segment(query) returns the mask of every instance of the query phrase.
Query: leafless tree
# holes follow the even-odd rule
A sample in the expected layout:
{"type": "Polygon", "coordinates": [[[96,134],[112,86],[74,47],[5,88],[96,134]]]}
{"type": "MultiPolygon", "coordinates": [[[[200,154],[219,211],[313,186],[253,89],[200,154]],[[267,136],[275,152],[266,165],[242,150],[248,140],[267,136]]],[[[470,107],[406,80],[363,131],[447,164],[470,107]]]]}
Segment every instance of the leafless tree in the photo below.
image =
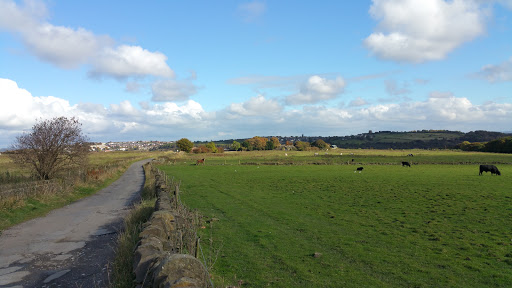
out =
{"type": "Polygon", "coordinates": [[[13,153],[10,155],[14,162],[20,164],[28,166],[42,179],[47,180],[55,177],[57,173],[63,170],[85,165],[89,151],[89,146],[87,142],[87,137],[82,134],[81,124],[76,118],[56,117],[52,119],[40,120],[32,127],[31,132],[17,136],[12,146],[13,153]]]}

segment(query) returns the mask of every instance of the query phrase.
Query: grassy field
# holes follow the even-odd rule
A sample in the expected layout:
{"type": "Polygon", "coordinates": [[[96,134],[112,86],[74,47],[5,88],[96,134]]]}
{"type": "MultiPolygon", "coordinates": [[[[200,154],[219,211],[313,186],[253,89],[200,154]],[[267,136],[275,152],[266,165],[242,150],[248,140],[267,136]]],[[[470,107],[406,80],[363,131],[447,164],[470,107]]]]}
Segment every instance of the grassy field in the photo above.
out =
{"type": "Polygon", "coordinates": [[[213,267],[212,272],[216,286],[239,285],[243,287],[508,287],[512,281],[512,191],[510,187],[512,176],[512,155],[477,153],[465,153],[454,151],[412,151],[338,150],[336,154],[315,156],[309,152],[296,152],[248,153],[227,153],[219,155],[194,155],[172,159],[160,167],[169,175],[181,181],[182,199],[188,206],[199,209],[207,221],[201,231],[203,249],[207,264],[213,267]],[[478,175],[478,163],[498,163],[502,176],[478,175]],[[207,158],[205,166],[192,165],[198,157],[207,158]],[[410,169],[397,164],[408,159],[414,164],[410,169]],[[363,173],[353,173],[357,166],[364,166],[363,173]],[[406,157],[411,152],[415,157],[406,157]]]}

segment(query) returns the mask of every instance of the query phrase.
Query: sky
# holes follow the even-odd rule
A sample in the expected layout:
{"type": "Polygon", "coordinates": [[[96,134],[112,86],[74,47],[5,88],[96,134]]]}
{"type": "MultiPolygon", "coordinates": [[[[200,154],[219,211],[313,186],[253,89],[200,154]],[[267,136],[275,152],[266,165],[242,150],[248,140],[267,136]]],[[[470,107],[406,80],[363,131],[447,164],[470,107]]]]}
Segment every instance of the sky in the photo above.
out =
{"type": "Polygon", "coordinates": [[[443,129],[467,132],[478,130],[511,132],[512,124],[512,0],[471,0],[275,1],[122,1],[0,0],[0,148],[10,146],[20,134],[28,132],[37,121],[61,116],[78,118],[84,134],[93,142],[151,140],[172,141],[184,138],[197,141],[249,138],[255,136],[342,136],[374,131],[407,131],[427,129],[443,129]]]}

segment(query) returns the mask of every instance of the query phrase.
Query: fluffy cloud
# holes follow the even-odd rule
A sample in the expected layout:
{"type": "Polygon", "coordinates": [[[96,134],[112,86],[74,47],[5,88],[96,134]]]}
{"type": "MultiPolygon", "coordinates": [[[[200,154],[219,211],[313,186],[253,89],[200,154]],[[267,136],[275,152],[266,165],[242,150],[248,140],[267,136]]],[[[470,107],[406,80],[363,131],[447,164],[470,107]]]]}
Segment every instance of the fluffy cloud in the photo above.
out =
{"type": "Polygon", "coordinates": [[[37,118],[47,118],[59,116],[77,117],[83,125],[84,132],[92,141],[151,140],[174,140],[184,137],[194,140],[204,140],[219,139],[220,135],[231,135],[238,138],[249,137],[257,135],[345,135],[356,134],[369,130],[391,130],[398,131],[422,129],[479,130],[508,131],[512,117],[512,104],[489,102],[477,106],[465,97],[456,97],[450,92],[431,92],[430,97],[424,101],[372,105],[359,98],[355,100],[347,107],[336,108],[317,105],[308,105],[295,109],[285,109],[275,100],[259,95],[241,103],[235,103],[219,111],[206,112],[200,104],[190,99],[181,105],[172,102],[158,103],[154,105],[142,104],[138,108],[128,101],[106,106],[92,103],[83,103],[72,105],[66,100],[50,96],[44,97],[32,96],[30,92],[19,87],[15,81],[0,78],[0,95],[2,103],[0,107],[0,147],[6,147],[13,141],[15,136],[33,125],[37,118]]]}
{"type": "Polygon", "coordinates": [[[275,115],[281,112],[283,108],[279,103],[271,99],[267,100],[264,96],[260,95],[252,98],[245,102],[241,103],[233,103],[227,108],[227,112],[231,115],[232,118],[243,116],[264,116],[275,115]]]}
{"type": "Polygon", "coordinates": [[[110,37],[103,35],[96,35],[92,32],[82,28],[73,29],[68,27],[56,26],[45,21],[46,8],[42,2],[36,1],[27,1],[24,6],[19,6],[12,0],[0,0],[0,28],[19,35],[28,50],[40,59],[66,69],[76,68],[81,65],[90,65],[94,68],[89,73],[94,76],[106,76],[118,78],[133,77],[151,75],[157,76],[172,77],[174,73],[166,63],[167,57],[160,52],[151,52],[140,47],[123,45],[114,47],[114,42],[110,37]]]}
{"type": "Polygon", "coordinates": [[[492,83],[499,82],[512,82],[512,58],[504,62],[497,65],[487,65],[483,67],[479,73],[477,73],[477,77],[482,78],[492,83]]]}
{"type": "Polygon", "coordinates": [[[2,104],[0,107],[0,129],[14,129],[16,130],[28,128],[33,124],[36,118],[48,117],[52,117],[63,114],[70,114],[72,109],[70,106],[68,101],[58,98],[50,96],[46,97],[33,97],[27,90],[19,88],[16,82],[8,79],[0,79],[0,92],[2,104]]]}
{"type": "Polygon", "coordinates": [[[369,11],[370,15],[379,22],[377,30],[364,40],[365,46],[379,58],[396,61],[417,63],[426,61],[443,59],[446,55],[461,45],[483,34],[485,30],[485,20],[488,12],[474,1],[458,0],[449,1],[439,0],[374,0],[369,11]]]}
{"type": "Polygon", "coordinates": [[[39,97],[33,96],[26,90],[18,87],[17,83],[8,79],[0,79],[0,95],[2,103],[0,110],[0,147],[4,147],[14,140],[14,135],[19,134],[23,131],[30,129],[37,119],[43,119],[61,116],[72,117],[77,117],[83,125],[84,132],[94,141],[145,139],[149,138],[153,139],[165,136],[171,137],[177,133],[190,133],[189,129],[194,129],[199,133],[204,129],[208,128],[212,120],[211,115],[205,112],[199,103],[190,101],[180,106],[173,103],[165,103],[161,105],[144,105],[142,109],[134,106],[128,101],[124,101],[118,104],[111,104],[106,108],[101,105],[92,103],[82,103],[72,106],[68,101],[52,96],[39,97]]]}
{"type": "Polygon", "coordinates": [[[291,95],[286,98],[286,103],[292,105],[298,105],[302,104],[315,103],[336,98],[339,94],[343,92],[345,85],[345,81],[340,77],[331,80],[315,75],[309,78],[306,83],[301,86],[299,93],[291,95]]]}
{"type": "Polygon", "coordinates": [[[152,86],[152,95],[153,93],[152,101],[160,102],[173,101],[183,101],[188,100],[190,96],[194,95],[197,91],[196,86],[187,81],[181,82],[171,79],[154,82],[152,86]]]}
{"type": "Polygon", "coordinates": [[[163,54],[159,52],[151,52],[138,46],[132,46],[122,45],[115,48],[105,47],[93,61],[93,68],[90,73],[90,75],[97,76],[106,75],[118,78],[124,78],[132,76],[142,76],[149,75],[167,77],[174,77],[174,73],[166,63],[167,57],[163,54]]]}

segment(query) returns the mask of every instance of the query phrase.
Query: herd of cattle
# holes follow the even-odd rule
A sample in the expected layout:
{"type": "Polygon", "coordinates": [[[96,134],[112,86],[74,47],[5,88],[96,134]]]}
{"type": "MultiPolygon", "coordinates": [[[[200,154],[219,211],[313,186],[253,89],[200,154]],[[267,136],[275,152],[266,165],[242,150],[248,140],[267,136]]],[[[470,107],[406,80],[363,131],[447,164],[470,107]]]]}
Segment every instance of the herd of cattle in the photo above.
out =
{"type": "MultiPolygon", "coordinates": [[[[500,176],[501,174],[501,173],[498,168],[494,165],[480,165],[479,168],[479,175],[482,175],[483,172],[491,172],[491,175],[496,175],[500,176]]],[[[402,163],[402,167],[403,166],[411,167],[411,164],[408,162],[403,161],[402,163]]],[[[354,172],[354,173],[358,172],[360,173],[362,172],[364,168],[362,167],[358,167],[354,172]]]]}
{"type": "MultiPolygon", "coordinates": [[[[479,168],[479,175],[482,175],[483,172],[491,172],[491,175],[501,175],[501,173],[498,168],[494,165],[480,165],[479,168]]],[[[205,164],[205,158],[197,160],[196,165],[205,164]]],[[[402,166],[404,166],[411,167],[411,166],[410,162],[404,161],[401,162],[402,166]]],[[[364,168],[362,167],[358,167],[354,172],[354,173],[358,172],[360,173],[362,172],[364,168]]],[[[410,154],[406,156],[413,156],[413,154],[410,154]]],[[[354,162],[354,159],[352,159],[352,162],[354,162]]],[[[317,154],[316,152],[315,155],[317,154]]]]}

